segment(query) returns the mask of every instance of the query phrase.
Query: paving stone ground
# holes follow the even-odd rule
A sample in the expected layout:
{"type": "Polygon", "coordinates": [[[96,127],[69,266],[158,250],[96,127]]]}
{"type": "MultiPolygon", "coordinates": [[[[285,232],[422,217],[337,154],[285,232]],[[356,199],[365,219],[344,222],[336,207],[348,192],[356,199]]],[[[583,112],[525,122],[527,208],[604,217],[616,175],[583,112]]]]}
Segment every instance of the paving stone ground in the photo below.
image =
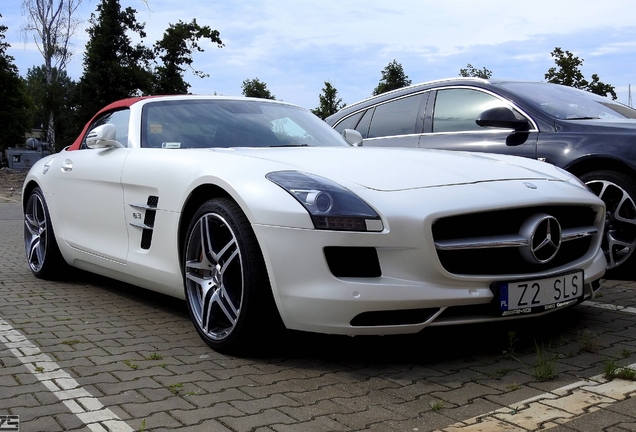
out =
{"type": "Polygon", "coordinates": [[[632,280],[604,280],[601,298],[547,318],[483,325],[428,329],[417,335],[393,337],[340,337],[291,332],[273,337],[256,357],[232,357],[213,352],[199,338],[189,320],[184,302],[78,271],[55,283],[33,278],[24,260],[20,204],[0,201],[0,420],[19,415],[21,431],[105,430],[186,431],[472,431],[506,430],[601,431],[636,431],[636,382],[621,380],[606,381],[603,375],[609,361],[621,367],[636,364],[636,283],[632,280]],[[546,381],[539,379],[542,368],[555,374],[546,381]]]}

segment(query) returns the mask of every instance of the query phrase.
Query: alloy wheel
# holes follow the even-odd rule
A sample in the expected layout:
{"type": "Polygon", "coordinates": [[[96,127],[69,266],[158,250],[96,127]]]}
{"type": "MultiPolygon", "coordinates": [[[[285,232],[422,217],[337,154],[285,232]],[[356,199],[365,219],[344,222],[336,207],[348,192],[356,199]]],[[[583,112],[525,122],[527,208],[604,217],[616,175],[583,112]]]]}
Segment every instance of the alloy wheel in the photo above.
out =
{"type": "Polygon", "coordinates": [[[244,290],[243,263],[236,236],[225,219],[217,213],[208,213],[200,217],[193,228],[186,248],[185,267],[186,292],[195,323],[203,334],[215,341],[220,341],[228,337],[234,329],[240,316],[244,290]]]}
{"type": "Polygon", "coordinates": [[[633,199],[627,191],[616,183],[606,180],[591,180],[585,183],[596,195],[603,200],[606,206],[607,212],[605,227],[605,232],[602,247],[605,252],[608,263],[608,269],[616,267],[624,263],[632,254],[636,246],[636,206],[633,199]]]}

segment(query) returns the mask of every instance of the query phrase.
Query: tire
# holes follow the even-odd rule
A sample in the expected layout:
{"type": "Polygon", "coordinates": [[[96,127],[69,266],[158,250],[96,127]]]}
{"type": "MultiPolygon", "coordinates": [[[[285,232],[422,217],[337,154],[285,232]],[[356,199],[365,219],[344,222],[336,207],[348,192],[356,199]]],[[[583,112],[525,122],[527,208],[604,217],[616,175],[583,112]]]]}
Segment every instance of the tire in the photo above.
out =
{"type": "Polygon", "coordinates": [[[604,238],[602,244],[608,263],[608,270],[623,266],[634,260],[636,245],[636,182],[630,177],[620,172],[605,170],[599,170],[584,174],[580,177],[592,191],[604,201],[607,209],[604,238]]]}
{"type": "Polygon", "coordinates": [[[193,217],[187,232],[183,256],[183,273],[186,301],[191,318],[197,331],[203,340],[216,351],[228,353],[245,353],[257,347],[262,335],[270,334],[272,329],[279,327],[280,319],[276,310],[262,254],[250,223],[240,208],[234,201],[224,198],[209,200],[199,208],[193,217]]]}
{"type": "Polygon", "coordinates": [[[24,229],[25,251],[28,265],[33,274],[38,278],[52,280],[58,278],[67,266],[61,254],[57,243],[55,237],[47,205],[42,191],[38,186],[31,191],[25,208],[24,217],[24,229]]]}

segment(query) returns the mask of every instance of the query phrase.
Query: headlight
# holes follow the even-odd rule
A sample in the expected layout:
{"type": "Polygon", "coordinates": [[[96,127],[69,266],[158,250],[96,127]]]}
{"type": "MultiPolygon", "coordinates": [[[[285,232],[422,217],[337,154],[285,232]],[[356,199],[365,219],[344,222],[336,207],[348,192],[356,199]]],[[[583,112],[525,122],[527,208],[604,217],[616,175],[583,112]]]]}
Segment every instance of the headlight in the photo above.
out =
{"type": "Polygon", "coordinates": [[[384,229],[382,222],[378,214],[365,202],[349,190],[327,179],[315,175],[294,171],[280,171],[267,174],[266,178],[283,188],[302,204],[309,214],[316,229],[350,231],[368,231],[379,232],[384,229]]]}

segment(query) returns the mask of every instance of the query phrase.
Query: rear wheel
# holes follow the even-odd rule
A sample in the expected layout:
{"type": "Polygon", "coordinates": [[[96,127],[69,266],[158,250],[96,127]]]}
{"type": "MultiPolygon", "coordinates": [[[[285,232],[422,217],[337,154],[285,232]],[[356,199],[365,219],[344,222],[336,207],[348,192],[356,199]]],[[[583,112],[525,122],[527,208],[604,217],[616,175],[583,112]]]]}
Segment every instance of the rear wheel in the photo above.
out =
{"type": "Polygon", "coordinates": [[[37,277],[44,279],[55,279],[66,266],[58,247],[54,234],[47,205],[43,194],[40,188],[36,187],[31,192],[28,199],[24,214],[24,231],[25,251],[28,264],[33,274],[37,277]]]}
{"type": "Polygon", "coordinates": [[[257,343],[259,335],[276,326],[277,316],[262,254],[254,233],[248,220],[237,204],[229,199],[222,198],[208,201],[197,210],[190,224],[186,239],[183,268],[186,300],[191,317],[198,333],[207,344],[216,350],[227,352],[243,352],[257,343]]]}
{"type": "Polygon", "coordinates": [[[605,170],[599,170],[582,175],[581,178],[594,193],[604,201],[607,211],[604,236],[602,247],[608,261],[608,270],[624,265],[629,259],[633,260],[636,243],[636,184],[632,178],[620,172],[605,170]]]}

